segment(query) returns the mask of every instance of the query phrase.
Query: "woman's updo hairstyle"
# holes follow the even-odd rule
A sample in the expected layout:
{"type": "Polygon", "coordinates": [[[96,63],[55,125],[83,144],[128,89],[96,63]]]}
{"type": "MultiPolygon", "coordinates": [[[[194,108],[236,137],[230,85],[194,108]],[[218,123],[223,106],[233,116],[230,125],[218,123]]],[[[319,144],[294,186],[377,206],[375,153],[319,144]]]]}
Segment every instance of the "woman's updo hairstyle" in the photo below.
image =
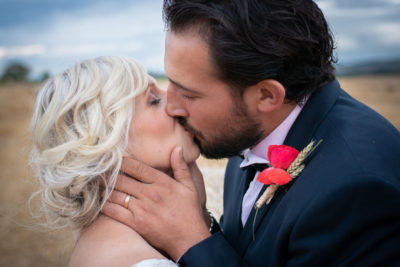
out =
{"type": "Polygon", "coordinates": [[[131,119],[133,114],[136,97],[147,89],[148,83],[148,77],[143,67],[133,59],[113,56],[106,56],[87,60],[77,64],[71,68],[49,80],[38,93],[31,125],[31,132],[33,144],[31,155],[31,163],[35,170],[40,183],[40,190],[35,194],[40,196],[41,209],[46,217],[46,225],[51,228],[61,228],[80,229],[90,224],[97,216],[114,187],[121,164],[123,154],[127,145],[131,119]],[[101,192],[104,188],[105,196],[101,198],[101,192]]]}

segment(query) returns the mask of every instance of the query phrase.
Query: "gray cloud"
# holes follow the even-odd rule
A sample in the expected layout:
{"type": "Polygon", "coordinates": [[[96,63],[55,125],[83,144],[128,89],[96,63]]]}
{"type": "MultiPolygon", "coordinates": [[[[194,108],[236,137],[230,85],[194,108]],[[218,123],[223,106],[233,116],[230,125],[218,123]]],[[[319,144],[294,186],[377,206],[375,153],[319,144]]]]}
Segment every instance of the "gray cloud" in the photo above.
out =
{"type": "Polygon", "coordinates": [[[374,59],[400,57],[400,16],[400,0],[354,0],[350,1],[346,0],[321,0],[317,2],[323,11],[334,34],[338,47],[337,52],[340,64],[347,65],[355,62],[374,59]]]}
{"type": "Polygon", "coordinates": [[[11,23],[9,17],[4,25],[0,25],[0,52],[0,65],[4,65],[6,61],[17,59],[25,61],[35,70],[34,75],[46,70],[58,72],[77,61],[85,58],[102,55],[124,55],[134,57],[141,61],[150,71],[163,72],[163,53],[164,33],[161,15],[162,2],[153,0],[154,1],[120,1],[117,6],[114,2],[106,1],[93,1],[91,5],[82,6],[61,10],[58,5],[52,6],[47,2],[39,1],[43,7],[40,19],[35,19],[36,15],[25,18],[25,22],[11,23]],[[42,62],[48,63],[47,67],[42,62]]]}

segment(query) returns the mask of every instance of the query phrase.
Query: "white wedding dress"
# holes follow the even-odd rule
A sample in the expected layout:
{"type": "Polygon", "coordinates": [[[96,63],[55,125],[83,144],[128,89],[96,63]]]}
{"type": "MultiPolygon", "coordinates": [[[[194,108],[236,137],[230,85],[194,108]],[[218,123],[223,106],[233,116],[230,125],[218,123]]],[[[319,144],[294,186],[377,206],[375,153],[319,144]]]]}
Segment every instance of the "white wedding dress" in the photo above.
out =
{"type": "Polygon", "coordinates": [[[177,267],[178,265],[171,261],[172,260],[162,259],[147,259],[142,261],[141,261],[131,266],[132,267],[177,267]]]}

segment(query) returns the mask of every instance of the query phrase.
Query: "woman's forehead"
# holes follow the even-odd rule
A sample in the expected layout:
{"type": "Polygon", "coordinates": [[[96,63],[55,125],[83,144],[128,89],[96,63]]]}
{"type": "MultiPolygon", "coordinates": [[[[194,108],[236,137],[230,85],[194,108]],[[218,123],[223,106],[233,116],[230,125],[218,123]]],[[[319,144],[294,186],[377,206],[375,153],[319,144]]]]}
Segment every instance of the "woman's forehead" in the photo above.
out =
{"type": "Polygon", "coordinates": [[[155,86],[157,83],[156,79],[150,75],[149,74],[148,78],[149,76],[148,83],[149,88],[151,86],[155,86]]]}

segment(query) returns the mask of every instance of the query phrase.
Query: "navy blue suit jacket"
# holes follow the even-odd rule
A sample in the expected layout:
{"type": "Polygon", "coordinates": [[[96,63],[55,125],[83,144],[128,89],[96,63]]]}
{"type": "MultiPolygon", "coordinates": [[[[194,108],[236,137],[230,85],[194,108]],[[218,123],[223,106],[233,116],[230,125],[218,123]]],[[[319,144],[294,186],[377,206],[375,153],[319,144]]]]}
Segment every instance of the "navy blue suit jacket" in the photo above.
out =
{"type": "Polygon", "coordinates": [[[241,205],[245,189],[246,171],[238,168],[242,159],[238,157],[231,158],[226,168],[224,191],[224,212],[220,224],[222,232],[217,233],[189,249],[180,259],[181,266],[352,266],[400,266],[400,132],[378,114],[344,92],[336,80],[326,85],[311,96],[290,131],[284,143],[301,150],[312,140],[324,140],[307,160],[305,169],[286,190],[278,190],[270,204],[263,206],[258,213],[255,223],[255,239],[252,238],[254,209],[243,229],[240,222],[241,205]]]}

